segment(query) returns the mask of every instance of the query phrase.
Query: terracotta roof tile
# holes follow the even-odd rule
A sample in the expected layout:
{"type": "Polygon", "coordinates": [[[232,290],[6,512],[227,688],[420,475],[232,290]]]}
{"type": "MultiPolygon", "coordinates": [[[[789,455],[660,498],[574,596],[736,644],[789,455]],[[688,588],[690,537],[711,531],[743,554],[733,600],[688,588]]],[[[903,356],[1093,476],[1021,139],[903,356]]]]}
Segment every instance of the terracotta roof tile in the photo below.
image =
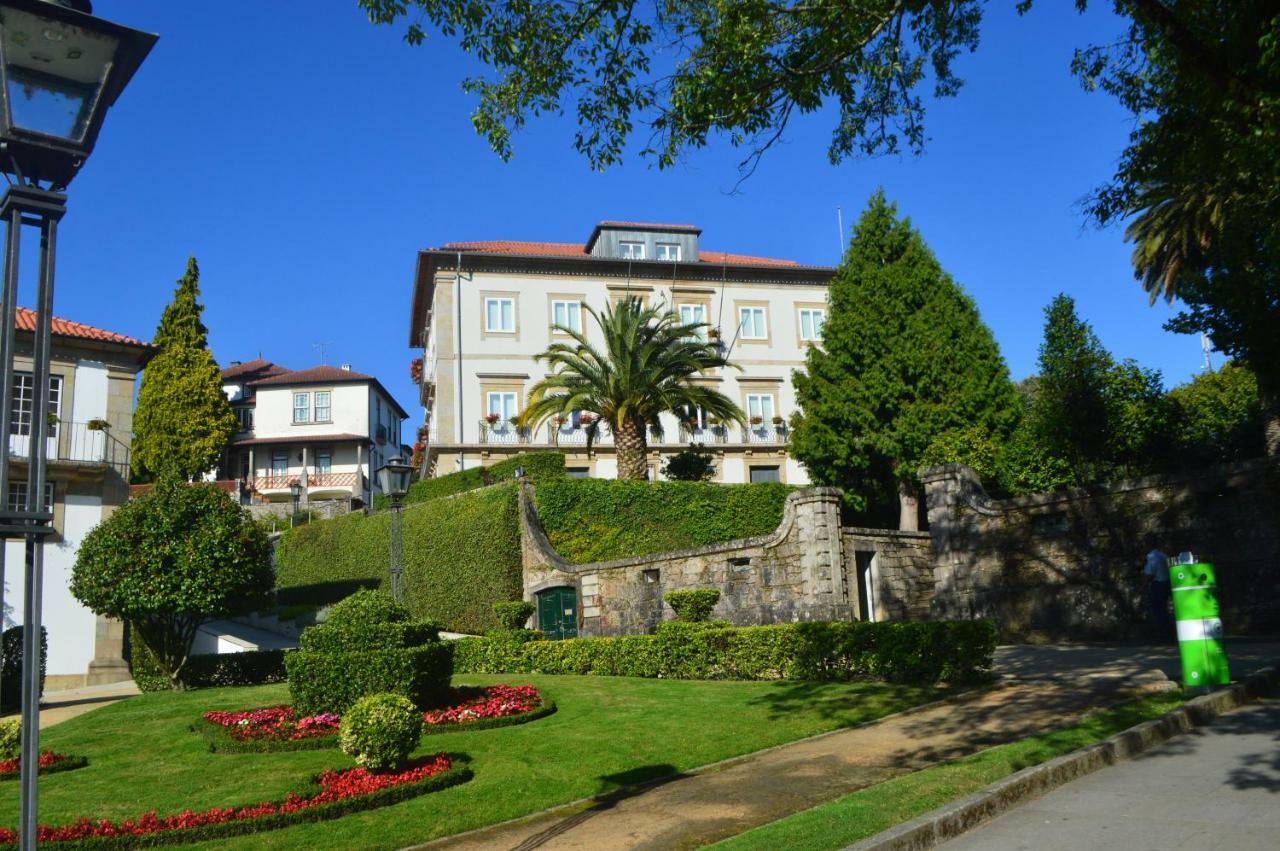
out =
{"type": "MultiPolygon", "coordinates": [[[[471,252],[489,254],[592,258],[581,244],[567,243],[507,240],[487,240],[483,241],[453,242],[444,245],[438,250],[471,252]]],[[[703,263],[757,266],[800,266],[796,260],[770,258],[716,251],[699,251],[699,261],[703,263]]]]}
{"type": "Polygon", "coordinates": [[[322,443],[369,442],[371,437],[349,433],[315,435],[308,434],[280,437],[249,437],[233,438],[232,444],[236,446],[287,444],[322,443]]]}
{"type": "Polygon", "coordinates": [[[303,370],[287,372],[251,382],[254,386],[284,385],[297,384],[350,382],[363,381],[377,381],[373,376],[328,365],[322,365],[303,370]]]}
{"type": "MultiPolygon", "coordinates": [[[[52,333],[59,336],[136,346],[149,349],[153,348],[151,344],[134,338],[54,316],[51,321],[52,333]]],[[[18,330],[35,333],[36,312],[27,308],[17,307],[15,325],[18,330]]]]}
{"type": "Polygon", "coordinates": [[[261,358],[233,364],[221,370],[222,379],[245,378],[249,380],[272,377],[288,373],[289,369],[261,358]]]}

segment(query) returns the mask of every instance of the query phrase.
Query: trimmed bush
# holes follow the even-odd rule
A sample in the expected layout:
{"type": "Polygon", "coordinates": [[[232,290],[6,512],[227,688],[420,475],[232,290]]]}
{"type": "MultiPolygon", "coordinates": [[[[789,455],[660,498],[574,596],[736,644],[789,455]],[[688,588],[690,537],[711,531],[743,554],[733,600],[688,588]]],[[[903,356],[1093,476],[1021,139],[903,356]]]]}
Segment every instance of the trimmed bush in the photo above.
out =
{"type": "MultiPolygon", "coordinates": [[[[404,501],[406,505],[427,501],[512,480],[516,469],[523,468],[526,478],[535,483],[563,477],[565,464],[564,454],[555,452],[536,452],[517,455],[488,467],[474,468],[438,477],[418,480],[412,484],[404,501]]],[[[374,508],[381,511],[389,506],[389,498],[379,494],[374,501],[374,508]]]]}
{"type": "Polygon", "coordinates": [[[396,623],[363,623],[351,624],[338,629],[311,627],[304,630],[299,642],[300,650],[324,653],[335,653],[417,647],[439,640],[439,626],[422,620],[396,623]]]}
{"type": "Polygon", "coordinates": [[[399,694],[384,693],[366,696],[354,703],[342,718],[339,736],[340,749],[355,759],[357,764],[375,771],[383,771],[400,767],[421,739],[423,722],[422,713],[410,700],[399,694]]]}
{"type": "Polygon", "coordinates": [[[664,599],[675,612],[679,620],[689,622],[700,622],[707,621],[714,607],[718,602],[721,595],[718,589],[707,588],[671,591],[665,594],[664,599]]]}
{"type": "MultiPolygon", "coordinates": [[[[14,626],[4,631],[0,639],[0,652],[2,656],[0,663],[0,710],[18,710],[21,704],[21,688],[23,643],[22,626],[14,626]]],[[[39,690],[43,693],[47,664],[47,653],[48,649],[47,630],[42,625],[41,630],[40,661],[40,679],[39,690]]]]}
{"type": "MultiPolygon", "coordinates": [[[[481,634],[498,626],[492,608],[493,602],[518,598],[521,593],[521,565],[516,486],[509,484],[445,500],[411,506],[404,510],[405,603],[414,617],[432,619],[454,631],[481,634]]],[[[276,552],[278,601],[283,605],[307,602],[316,605],[336,602],[361,587],[388,587],[388,514],[353,514],[292,529],[284,534],[276,552]]]]}
{"type": "Polygon", "coordinates": [[[200,688],[230,686],[246,686],[280,682],[285,681],[284,650],[261,650],[221,654],[197,654],[189,658],[182,675],[185,688],[200,688]]]}
{"type": "Polygon", "coordinates": [[[535,608],[532,603],[523,600],[498,603],[493,604],[494,614],[502,629],[514,631],[523,629],[529,618],[533,615],[535,608]]]}
{"type": "Polygon", "coordinates": [[[572,564],[583,564],[690,548],[773,533],[782,520],[786,496],[794,489],[778,483],[737,485],[691,482],[645,482],[590,479],[567,479],[538,483],[535,494],[538,512],[551,544],[572,564]]]}
{"type": "Polygon", "coordinates": [[[341,653],[294,651],[285,654],[285,663],[293,705],[300,714],[309,715],[327,712],[342,714],[359,699],[370,694],[393,693],[404,696],[420,707],[434,705],[447,698],[452,671],[451,648],[440,642],[433,642],[423,646],[375,651],[365,650],[341,653]]]}
{"type": "Polygon", "coordinates": [[[412,615],[408,608],[397,601],[388,593],[365,589],[346,597],[331,608],[325,623],[337,626],[357,625],[370,622],[386,624],[412,620],[412,615]]]}
{"type": "Polygon", "coordinates": [[[21,748],[21,718],[11,718],[0,721],[0,760],[11,760],[20,758],[21,748]]]}
{"type": "Polygon", "coordinates": [[[463,639],[452,643],[455,669],[460,673],[511,673],[586,674],[687,679],[800,680],[841,680],[868,678],[915,684],[974,682],[984,677],[991,667],[996,638],[995,624],[988,620],[944,622],[815,622],[736,628],[718,623],[665,622],[656,635],[518,642],[486,638],[463,639]]]}

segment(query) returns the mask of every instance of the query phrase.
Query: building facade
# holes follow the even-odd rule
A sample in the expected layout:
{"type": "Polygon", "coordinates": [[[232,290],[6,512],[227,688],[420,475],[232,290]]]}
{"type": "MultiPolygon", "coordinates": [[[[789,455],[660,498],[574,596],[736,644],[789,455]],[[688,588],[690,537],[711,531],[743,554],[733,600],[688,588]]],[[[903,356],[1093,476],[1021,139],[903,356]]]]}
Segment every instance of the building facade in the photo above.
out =
{"type": "MultiPolygon", "coordinates": [[[[155,352],[151,345],[126,336],[55,317],[52,321],[52,335],[46,504],[52,508],[54,533],[45,544],[42,621],[48,632],[48,688],[128,680],[129,673],[123,659],[123,624],[94,614],[73,598],[68,587],[79,546],[85,535],[127,499],[135,381],[138,372],[155,352]]],[[[17,354],[13,387],[14,407],[9,436],[10,478],[6,504],[15,511],[25,499],[33,415],[32,347],[35,312],[17,308],[17,354]]],[[[25,543],[11,540],[4,547],[4,622],[7,627],[23,621],[25,543]]]]}
{"type": "Polygon", "coordinates": [[[222,371],[224,389],[241,426],[224,457],[218,478],[240,480],[245,498],[255,502],[292,503],[292,485],[301,485],[301,502],[344,500],[367,506],[379,489],[376,472],[385,461],[401,455],[401,425],[408,415],[375,377],[351,370],[350,366],[322,366],[295,371],[261,359],[231,365],[222,371]]]}
{"type": "Polygon", "coordinates": [[[421,366],[414,364],[425,416],[418,447],[426,474],[437,475],[490,464],[520,452],[547,448],[565,452],[570,475],[613,478],[617,467],[611,439],[605,432],[589,452],[580,416],[526,430],[512,422],[524,408],[531,386],[548,373],[536,355],[566,336],[553,330],[556,324],[582,330],[595,343],[601,338],[583,307],[600,310],[627,297],[671,308],[686,322],[705,322],[737,369],[722,369],[701,378],[737,401],[750,420],[746,427],[716,422],[695,411],[685,423],[664,414],[661,431],[649,434],[650,477],[659,477],[663,459],[697,442],[716,454],[716,480],[724,482],[775,481],[804,484],[808,475],[787,453],[787,421],[796,404],[790,375],[803,365],[807,347],[819,344],[832,268],[801,265],[793,261],[701,250],[698,227],[605,221],[596,226],[585,243],[488,241],[452,243],[418,253],[409,344],[421,353],[421,366]]]}

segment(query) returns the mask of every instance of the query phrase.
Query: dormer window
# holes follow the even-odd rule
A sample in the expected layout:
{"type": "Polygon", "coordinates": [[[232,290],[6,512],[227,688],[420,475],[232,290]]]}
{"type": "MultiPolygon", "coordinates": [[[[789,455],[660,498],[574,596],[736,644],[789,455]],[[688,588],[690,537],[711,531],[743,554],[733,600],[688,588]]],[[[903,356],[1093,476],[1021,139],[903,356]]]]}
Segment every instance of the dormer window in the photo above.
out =
{"type": "Polygon", "coordinates": [[[681,247],[678,243],[658,242],[656,245],[656,260],[663,261],[676,262],[681,260],[681,247]]]}
{"type": "Polygon", "coordinates": [[[641,241],[619,241],[619,255],[622,259],[641,260],[645,259],[645,243],[641,241]]]}

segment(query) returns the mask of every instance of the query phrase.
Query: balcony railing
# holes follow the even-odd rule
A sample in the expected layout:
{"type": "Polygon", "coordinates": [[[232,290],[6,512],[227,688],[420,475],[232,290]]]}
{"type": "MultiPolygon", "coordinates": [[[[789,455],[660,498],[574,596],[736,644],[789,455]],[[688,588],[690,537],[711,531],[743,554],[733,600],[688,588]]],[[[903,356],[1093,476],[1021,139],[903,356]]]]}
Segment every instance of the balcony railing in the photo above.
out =
{"type": "Polygon", "coordinates": [[[749,425],[744,431],[744,443],[753,444],[785,444],[788,438],[789,430],[785,426],[763,425],[749,425]]]}
{"type": "MultiPolygon", "coordinates": [[[[760,424],[743,427],[723,425],[690,428],[684,425],[659,432],[649,428],[646,437],[650,447],[667,447],[686,446],[691,443],[711,445],[747,444],[752,445],[786,445],[791,431],[784,425],[760,424]]],[[[479,443],[489,445],[509,445],[559,447],[584,447],[588,444],[586,427],[551,422],[535,430],[521,428],[509,423],[492,423],[482,420],[479,423],[479,443]]],[[[607,426],[600,425],[593,443],[594,447],[612,447],[615,441],[607,426]]],[[[447,439],[442,442],[434,428],[428,436],[429,446],[455,445],[454,441],[447,439]]]]}
{"type": "Polygon", "coordinates": [[[250,480],[250,488],[259,492],[274,490],[286,490],[296,483],[310,490],[325,489],[354,489],[363,484],[363,475],[359,472],[318,472],[306,470],[280,475],[274,474],[256,477],[250,480]]]}
{"type": "Polygon", "coordinates": [[[312,472],[307,475],[306,483],[309,488],[353,488],[360,483],[360,473],[353,471],[344,473],[324,472],[312,472]]]}
{"type": "MultiPolygon", "coordinates": [[[[130,464],[129,447],[111,434],[109,429],[90,428],[90,423],[59,421],[46,441],[46,458],[52,461],[107,465],[124,475],[128,474],[130,464]]],[[[31,435],[11,434],[9,440],[9,452],[11,457],[18,460],[30,457],[31,435]]]]}

